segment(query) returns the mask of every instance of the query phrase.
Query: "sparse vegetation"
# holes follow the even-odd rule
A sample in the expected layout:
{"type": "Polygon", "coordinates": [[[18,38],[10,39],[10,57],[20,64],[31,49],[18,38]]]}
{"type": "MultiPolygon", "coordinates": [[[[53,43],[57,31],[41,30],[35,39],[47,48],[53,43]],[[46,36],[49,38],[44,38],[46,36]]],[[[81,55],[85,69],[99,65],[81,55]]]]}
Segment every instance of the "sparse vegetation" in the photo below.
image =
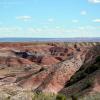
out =
{"type": "Polygon", "coordinates": [[[100,62],[100,57],[99,55],[96,59],[96,63],[100,62]]]}
{"type": "Polygon", "coordinates": [[[65,96],[62,94],[58,94],[58,95],[51,93],[46,94],[44,93],[38,93],[40,94],[35,94],[33,95],[33,99],[31,100],[67,100],[66,96],[65,96]]]}
{"type": "Polygon", "coordinates": [[[58,94],[56,98],[56,100],[66,100],[66,97],[62,94],[58,94]]]}
{"type": "Polygon", "coordinates": [[[81,80],[86,77],[90,74],[94,72],[99,69],[100,69],[100,62],[99,64],[100,57],[97,57],[96,60],[97,63],[89,66],[87,68],[83,68],[83,71],[80,67],[80,70],[76,72],[77,73],[73,76],[72,76],[71,80],[66,83],[65,87],[71,86],[73,84],[81,80]]]}
{"type": "MultiPolygon", "coordinates": [[[[31,45],[27,44],[28,45],[22,44],[18,48],[13,44],[10,52],[10,48],[6,50],[6,46],[5,45],[5,49],[1,49],[2,53],[0,60],[0,81],[1,79],[0,86],[0,95],[3,90],[2,96],[4,94],[6,94],[2,97],[7,96],[5,100],[14,100],[17,98],[19,98],[17,100],[20,98],[32,98],[32,100],[87,100],[89,99],[86,95],[84,92],[89,90],[92,91],[92,88],[95,88],[95,84],[99,85],[97,74],[98,74],[100,67],[100,63],[99,48],[95,45],[99,45],[100,43],[89,43],[84,42],[80,43],[32,43],[31,45]],[[52,89],[53,85],[55,86],[54,91],[58,92],[63,94],[56,94],[58,95],[51,93],[52,94],[42,93],[42,91],[46,91],[43,89],[49,89],[52,93],[52,89]],[[98,56],[93,64],[92,65],[91,61],[94,61],[93,57],[95,58],[98,53],[98,56]],[[14,90],[9,91],[13,85],[15,86],[14,90]],[[64,85],[66,81],[65,89],[61,89],[64,85]],[[28,89],[29,87],[30,91],[25,90],[23,90],[27,88],[28,89]],[[34,94],[36,88],[36,90],[40,91],[34,94]],[[94,81],[94,76],[96,79],[96,81],[94,81]],[[13,96],[15,99],[11,99],[13,96]],[[14,45],[16,48],[13,49],[14,45]],[[19,48],[22,47],[21,51],[19,48]],[[87,61],[85,64],[84,60],[84,58],[86,62],[87,61]],[[65,76],[69,75],[68,78],[65,76]],[[85,51],[87,51],[85,56],[85,51]],[[74,60],[73,58],[78,58],[74,60]],[[72,63],[67,63],[67,61],[72,63]],[[9,88],[7,90],[5,87],[9,88]],[[82,60],[82,63],[79,61],[82,60]],[[87,99],[83,99],[81,98],[86,98],[87,99]],[[16,53],[14,53],[14,49],[16,53]],[[6,90],[2,89],[3,88],[5,88],[5,89],[6,90]],[[66,96],[64,95],[65,92],[66,96]],[[89,49],[90,52],[88,52],[89,49]],[[48,63],[49,61],[50,65],[48,63]],[[80,65],[84,64],[83,65],[83,66],[80,65]],[[36,44],[36,49],[35,47],[36,44]],[[43,45],[42,47],[40,46],[43,45]],[[17,48],[18,52],[16,49],[17,48]],[[89,63],[87,62],[90,61],[89,63]],[[60,90],[62,91],[57,91],[60,90]]],[[[97,99],[90,99],[91,100],[100,100],[100,98],[95,98],[97,99]]],[[[28,99],[22,99],[25,100],[30,100],[28,99]]]]}
{"type": "Polygon", "coordinates": [[[94,94],[90,95],[92,94],[85,95],[80,97],[79,100],[100,100],[100,93],[96,93],[94,94]]]}
{"type": "Polygon", "coordinates": [[[89,88],[93,85],[93,79],[87,79],[85,82],[84,86],[82,87],[81,91],[85,90],[89,88]]]}

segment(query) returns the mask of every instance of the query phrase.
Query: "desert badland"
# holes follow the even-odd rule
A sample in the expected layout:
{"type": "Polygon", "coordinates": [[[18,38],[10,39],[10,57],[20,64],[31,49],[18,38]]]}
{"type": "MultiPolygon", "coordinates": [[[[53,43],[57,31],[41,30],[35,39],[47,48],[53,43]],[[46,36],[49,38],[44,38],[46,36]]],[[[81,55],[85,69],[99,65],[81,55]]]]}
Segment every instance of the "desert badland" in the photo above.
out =
{"type": "MultiPolygon", "coordinates": [[[[55,42],[51,43],[52,42],[44,43],[30,43],[26,42],[28,43],[0,43],[0,100],[47,100],[46,98],[44,99],[35,99],[34,94],[42,94],[40,93],[47,94],[55,94],[56,96],[54,100],[64,100],[66,99],[59,99],[60,97],[57,99],[57,95],[60,94],[64,95],[69,100],[76,100],[78,99],[76,98],[81,98],[77,100],[87,100],[89,99],[84,99],[84,97],[93,96],[97,94],[99,95],[95,98],[99,98],[99,99],[92,99],[94,100],[98,100],[100,99],[99,94],[100,92],[100,43],[89,43],[85,42],[75,43],[59,43],[55,42]]],[[[53,100],[53,98],[49,99],[48,97],[48,100],[53,100]]]]}

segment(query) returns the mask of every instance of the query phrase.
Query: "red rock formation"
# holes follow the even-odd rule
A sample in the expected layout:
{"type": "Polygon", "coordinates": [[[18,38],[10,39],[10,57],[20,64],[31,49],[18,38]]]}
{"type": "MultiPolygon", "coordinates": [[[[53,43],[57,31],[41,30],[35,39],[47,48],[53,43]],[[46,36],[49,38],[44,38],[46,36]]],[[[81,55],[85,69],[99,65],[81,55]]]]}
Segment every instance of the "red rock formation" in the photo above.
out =
{"type": "MultiPolygon", "coordinates": [[[[37,92],[52,92],[57,93],[61,90],[65,93],[66,92],[73,91],[73,89],[66,89],[64,88],[66,82],[68,82],[75,73],[80,69],[83,64],[89,65],[93,62],[94,62],[96,56],[99,55],[100,55],[100,51],[99,53],[100,48],[97,49],[97,45],[96,48],[93,44],[93,46],[89,46],[81,44],[82,45],[77,44],[77,45],[70,43],[66,45],[61,43],[62,44],[52,43],[37,44],[29,43],[0,43],[0,82],[4,82],[5,84],[14,83],[19,86],[25,89],[25,88],[30,89],[37,92]],[[41,61],[39,61],[39,56],[41,59],[41,61]],[[25,56],[22,55],[24,52],[25,56]],[[63,88],[65,89],[63,90],[62,90],[63,88]],[[42,58],[41,56],[42,54],[42,58]]],[[[99,89],[99,84],[95,84],[94,91],[97,91],[97,86],[99,89]]],[[[86,68],[88,67],[86,66],[85,66],[86,68]]],[[[95,80],[98,81],[98,80],[99,79],[95,80]]]]}

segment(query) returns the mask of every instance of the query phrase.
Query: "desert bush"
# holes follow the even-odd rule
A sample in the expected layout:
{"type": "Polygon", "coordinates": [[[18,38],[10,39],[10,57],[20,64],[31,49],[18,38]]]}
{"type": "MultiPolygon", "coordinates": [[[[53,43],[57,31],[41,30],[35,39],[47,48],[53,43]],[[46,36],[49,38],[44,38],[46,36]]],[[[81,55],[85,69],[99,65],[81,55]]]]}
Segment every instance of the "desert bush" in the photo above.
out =
{"type": "Polygon", "coordinates": [[[33,96],[32,100],[68,100],[65,98],[67,97],[62,94],[59,94],[57,95],[53,93],[47,93],[49,94],[45,93],[37,93],[39,94],[35,93],[33,96]]]}
{"type": "Polygon", "coordinates": [[[87,73],[83,72],[85,71],[81,71],[77,73],[76,72],[75,76],[72,77],[65,85],[65,87],[71,86],[73,84],[79,81],[87,76],[87,73]]]}
{"type": "Polygon", "coordinates": [[[81,90],[83,91],[83,90],[87,89],[93,85],[93,79],[87,79],[85,82],[85,83],[81,90]]]}
{"type": "Polygon", "coordinates": [[[99,55],[96,59],[96,63],[99,62],[100,62],[100,57],[99,55]]]}
{"type": "Polygon", "coordinates": [[[92,65],[85,70],[84,72],[88,74],[90,74],[94,72],[100,68],[98,64],[96,65],[92,65]]]}
{"type": "Polygon", "coordinates": [[[32,99],[33,100],[56,100],[56,95],[55,94],[51,94],[39,93],[35,93],[32,99]]]}
{"type": "Polygon", "coordinates": [[[75,94],[71,96],[72,100],[79,100],[79,96],[76,94],[75,94]]]}
{"type": "Polygon", "coordinates": [[[66,100],[66,97],[62,94],[58,94],[56,98],[56,100],[66,100]]]}
{"type": "Polygon", "coordinates": [[[91,94],[85,95],[80,97],[79,100],[100,100],[100,93],[94,93],[96,94],[91,94]]]}
{"type": "MultiPolygon", "coordinates": [[[[86,68],[81,69],[80,67],[80,70],[75,73],[75,75],[73,75],[71,79],[65,84],[65,87],[71,86],[73,84],[83,79],[89,75],[90,74],[94,72],[95,72],[95,71],[100,69],[100,64],[98,63],[91,65],[86,68]]],[[[100,59],[99,57],[98,60],[100,59]]]]}

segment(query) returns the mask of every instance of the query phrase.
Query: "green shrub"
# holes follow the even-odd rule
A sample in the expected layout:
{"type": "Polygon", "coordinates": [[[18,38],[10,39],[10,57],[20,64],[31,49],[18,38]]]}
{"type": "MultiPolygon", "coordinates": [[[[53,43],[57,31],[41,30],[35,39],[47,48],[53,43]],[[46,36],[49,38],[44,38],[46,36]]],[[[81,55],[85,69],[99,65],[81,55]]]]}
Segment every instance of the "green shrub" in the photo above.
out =
{"type": "Polygon", "coordinates": [[[93,85],[93,79],[87,79],[85,82],[85,83],[81,90],[83,91],[83,90],[87,89],[93,85]]]}
{"type": "Polygon", "coordinates": [[[66,100],[66,97],[62,94],[58,94],[58,95],[51,93],[52,94],[48,93],[49,94],[43,93],[37,93],[39,94],[35,93],[32,99],[33,100],[66,100]]]}
{"type": "Polygon", "coordinates": [[[85,95],[80,97],[79,100],[100,100],[100,93],[94,93],[96,94],[91,94],[85,95]]]}
{"type": "Polygon", "coordinates": [[[40,93],[36,94],[38,93],[35,93],[32,99],[33,100],[56,100],[56,95],[54,94],[50,94],[40,93]]]}
{"type": "Polygon", "coordinates": [[[56,100],[66,100],[66,97],[62,94],[58,94],[56,98],[56,100]]]}
{"type": "Polygon", "coordinates": [[[100,62],[100,57],[99,55],[96,59],[96,63],[99,62],[100,62]]]}
{"type": "Polygon", "coordinates": [[[71,96],[72,100],[80,100],[77,98],[79,98],[77,94],[75,95],[73,95],[71,96]]]}

